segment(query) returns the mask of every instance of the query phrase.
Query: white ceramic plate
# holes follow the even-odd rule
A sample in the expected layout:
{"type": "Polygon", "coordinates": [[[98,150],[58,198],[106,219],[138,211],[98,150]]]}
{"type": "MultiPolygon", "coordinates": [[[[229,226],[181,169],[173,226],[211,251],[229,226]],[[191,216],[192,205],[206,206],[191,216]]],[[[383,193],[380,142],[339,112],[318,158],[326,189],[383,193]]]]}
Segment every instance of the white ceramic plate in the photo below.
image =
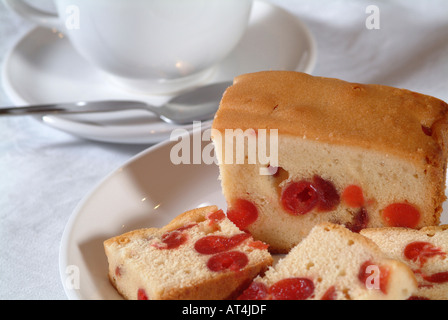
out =
{"type": "MultiPolygon", "coordinates": [[[[226,207],[218,178],[219,172],[216,164],[188,164],[174,165],[170,160],[171,147],[178,142],[169,140],[148,149],[136,156],[103,180],[78,206],[71,216],[63,234],[60,250],[60,274],[67,296],[71,299],[121,299],[109,282],[107,276],[107,263],[103,248],[103,241],[113,236],[136,229],[146,227],[161,227],[184,211],[201,206],[214,204],[225,210],[226,207]]],[[[211,142],[204,142],[203,147],[211,142]]]]}
{"type": "MultiPolygon", "coordinates": [[[[5,90],[14,103],[18,105],[37,104],[85,100],[114,99],[136,99],[159,105],[168,100],[169,96],[149,96],[126,91],[110,83],[105,75],[94,69],[80,56],[75,52],[66,38],[55,30],[36,28],[26,35],[7,55],[2,73],[5,90]]],[[[311,73],[314,68],[316,60],[316,44],[307,27],[298,19],[286,11],[271,4],[255,0],[247,31],[237,48],[223,61],[218,66],[208,82],[230,81],[239,74],[264,70],[293,70],[311,73]]],[[[57,129],[88,139],[107,142],[122,143],[156,143],[168,138],[172,130],[179,127],[161,122],[152,115],[141,111],[126,111],[117,113],[42,117],[43,122],[57,129]]]]}
{"type": "MultiPolygon", "coordinates": [[[[170,152],[177,141],[167,141],[150,148],[133,158],[104,179],[78,206],[72,214],[64,231],[60,249],[60,274],[68,299],[122,299],[107,279],[107,262],[103,247],[103,241],[111,237],[133,230],[146,227],[161,227],[186,210],[202,206],[214,204],[226,211],[226,205],[218,178],[219,172],[217,165],[207,163],[175,165],[171,163],[170,152]]],[[[441,222],[448,224],[447,206],[445,202],[441,222]]],[[[207,146],[210,142],[204,141],[201,148],[207,146]]],[[[193,140],[189,140],[193,151],[193,140]]]]}

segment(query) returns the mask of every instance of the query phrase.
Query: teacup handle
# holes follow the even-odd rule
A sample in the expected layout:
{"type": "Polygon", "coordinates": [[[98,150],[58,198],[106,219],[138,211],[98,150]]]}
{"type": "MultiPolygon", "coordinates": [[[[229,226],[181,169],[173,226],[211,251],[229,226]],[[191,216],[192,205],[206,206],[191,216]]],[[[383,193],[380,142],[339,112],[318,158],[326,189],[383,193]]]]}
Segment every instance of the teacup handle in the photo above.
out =
{"type": "Polygon", "coordinates": [[[29,5],[22,0],[3,0],[6,6],[24,18],[30,21],[37,23],[38,25],[50,28],[60,28],[61,24],[58,15],[40,10],[29,5]]]}

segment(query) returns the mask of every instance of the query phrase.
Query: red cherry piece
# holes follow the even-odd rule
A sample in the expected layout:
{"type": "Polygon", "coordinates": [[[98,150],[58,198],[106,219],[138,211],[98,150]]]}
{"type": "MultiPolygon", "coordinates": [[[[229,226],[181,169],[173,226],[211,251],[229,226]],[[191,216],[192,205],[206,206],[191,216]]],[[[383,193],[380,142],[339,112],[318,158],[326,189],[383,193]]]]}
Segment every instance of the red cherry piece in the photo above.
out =
{"type": "Polygon", "coordinates": [[[222,210],[218,210],[207,215],[208,223],[208,225],[216,230],[218,230],[220,221],[222,221],[225,217],[225,215],[223,211],[222,210]]]}
{"type": "Polygon", "coordinates": [[[355,208],[359,208],[363,206],[364,204],[364,198],[362,188],[356,185],[348,185],[344,190],[342,194],[342,198],[345,204],[346,204],[350,207],[355,208]]]}
{"type": "Polygon", "coordinates": [[[421,267],[426,263],[428,259],[433,257],[439,255],[443,257],[447,254],[440,249],[436,247],[430,243],[417,241],[408,244],[404,250],[404,255],[407,259],[419,264],[421,267]]]}
{"type": "Polygon", "coordinates": [[[269,288],[268,293],[275,300],[305,300],[313,295],[314,291],[314,285],[313,281],[307,278],[288,278],[279,281],[274,284],[269,288]]]}
{"type": "Polygon", "coordinates": [[[439,272],[441,273],[437,273],[430,275],[423,275],[423,279],[429,282],[434,283],[444,283],[448,282],[448,272],[439,272]]]}
{"type": "Polygon", "coordinates": [[[227,212],[227,216],[238,228],[242,230],[246,230],[248,226],[257,220],[258,216],[258,211],[255,205],[251,202],[247,200],[243,199],[236,199],[231,205],[227,212]]]}
{"type": "Polygon", "coordinates": [[[336,290],[334,286],[329,287],[322,297],[321,300],[336,300],[337,296],[336,294],[336,290]]]}
{"type": "Polygon", "coordinates": [[[246,233],[242,233],[229,237],[213,235],[204,237],[196,241],[194,247],[197,252],[203,254],[214,254],[219,253],[230,250],[238,245],[251,236],[246,233]]]}
{"type": "Polygon", "coordinates": [[[420,213],[418,209],[411,205],[406,203],[395,203],[386,207],[383,212],[382,217],[386,224],[393,227],[401,227],[414,228],[417,226],[420,219],[420,213]]]}
{"type": "Polygon", "coordinates": [[[293,215],[303,215],[307,213],[313,209],[317,204],[319,200],[318,192],[314,186],[310,182],[306,181],[300,181],[291,183],[284,188],[282,192],[281,198],[281,202],[284,210],[293,215]]]}
{"type": "Polygon", "coordinates": [[[249,243],[248,246],[256,249],[263,250],[268,249],[269,247],[269,245],[264,243],[261,241],[253,241],[249,243]]]}
{"type": "Polygon", "coordinates": [[[207,267],[212,271],[217,272],[227,270],[238,271],[243,268],[248,264],[249,260],[246,254],[242,252],[238,251],[227,251],[229,252],[224,252],[211,256],[207,263],[207,267]]]}
{"type": "Polygon", "coordinates": [[[159,249],[175,249],[186,242],[188,238],[186,234],[183,233],[178,229],[166,233],[162,235],[161,240],[162,244],[156,243],[158,244],[154,244],[155,247],[159,249]]]}
{"type": "Polygon", "coordinates": [[[268,289],[266,285],[262,283],[258,282],[253,282],[238,298],[238,300],[262,300],[266,298],[268,289]]]}
{"type": "Polygon", "coordinates": [[[137,299],[140,300],[148,300],[148,298],[146,294],[145,290],[140,288],[141,289],[138,289],[137,295],[137,299]]]}
{"type": "Polygon", "coordinates": [[[188,224],[182,227],[180,227],[176,229],[171,231],[171,232],[176,231],[183,231],[191,228],[197,225],[197,223],[192,223],[188,224]]]}
{"type": "Polygon", "coordinates": [[[358,274],[358,278],[367,288],[374,289],[379,289],[385,294],[387,294],[387,289],[389,277],[389,269],[385,267],[378,265],[370,261],[365,261],[361,266],[358,274]]]}
{"type": "Polygon", "coordinates": [[[427,127],[423,125],[421,127],[424,134],[428,136],[432,136],[432,129],[429,127],[427,127]]]}
{"type": "Polygon", "coordinates": [[[358,233],[363,229],[367,227],[369,219],[367,211],[365,208],[361,208],[355,215],[352,222],[345,224],[346,228],[347,228],[353,232],[358,233]]]}
{"type": "Polygon", "coordinates": [[[330,211],[334,209],[339,205],[340,199],[339,195],[333,183],[330,181],[324,179],[319,176],[315,175],[313,178],[313,184],[317,190],[318,196],[318,202],[317,206],[318,210],[323,211],[330,211]]]}
{"type": "Polygon", "coordinates": [[[218,211],[213,212],[208,215],[207,218],[208,219],[213,222],[218,222],[224,219],[225,217],[225,215],[223,211],[222,210],[218,210],[218,211]]]}

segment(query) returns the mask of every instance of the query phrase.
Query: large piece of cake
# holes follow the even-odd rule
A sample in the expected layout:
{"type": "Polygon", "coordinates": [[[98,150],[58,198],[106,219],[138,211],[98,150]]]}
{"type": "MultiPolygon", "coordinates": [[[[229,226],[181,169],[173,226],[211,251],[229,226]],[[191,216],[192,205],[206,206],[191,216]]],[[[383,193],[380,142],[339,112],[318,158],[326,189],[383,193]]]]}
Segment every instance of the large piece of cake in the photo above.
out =
{"type": "Polygon", "coordinates": [[[355,232],[367,227],[401,227],[418,228],[438,224],[444,199],[447,153],[447,104],[436,98],[402,89],[378,85],[367,85],[287,71],[267,71],[238,76],[224,94],[213,124],[212,136],[219,164],[223,192],[228,206],[227,215],[240,229],[249,231],[256,239],[267,242],[273,252],[287,252],[302,240],[316,224],[326,221],[343,225],[355,232]],[[277,159],[268,152],[278,154],[277,159]],[[256,143],[266,141],[266,145],[256,143]]]}

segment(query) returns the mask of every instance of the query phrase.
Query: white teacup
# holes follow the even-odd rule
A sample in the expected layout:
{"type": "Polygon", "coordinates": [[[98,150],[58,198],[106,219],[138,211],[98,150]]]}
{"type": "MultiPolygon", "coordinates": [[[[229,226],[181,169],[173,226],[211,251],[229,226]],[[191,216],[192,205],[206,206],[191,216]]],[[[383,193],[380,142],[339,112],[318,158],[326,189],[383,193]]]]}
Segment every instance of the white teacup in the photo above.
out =
{"type": "Polygon", "coordinates": [[[234,49],[246,30],[252,4],[252,0],[54,0],[57,11],[57,15],[41,11],[28,5],[22,0],[3,0],[8,6],[26,18],[44,26],[60,30],[69,38],[74,48],[93,65],[107,73],[114,81],[130,89],[150,93],[167,93],[181,90],[198,83],[210,75],[214,67],[234,49]]]}

